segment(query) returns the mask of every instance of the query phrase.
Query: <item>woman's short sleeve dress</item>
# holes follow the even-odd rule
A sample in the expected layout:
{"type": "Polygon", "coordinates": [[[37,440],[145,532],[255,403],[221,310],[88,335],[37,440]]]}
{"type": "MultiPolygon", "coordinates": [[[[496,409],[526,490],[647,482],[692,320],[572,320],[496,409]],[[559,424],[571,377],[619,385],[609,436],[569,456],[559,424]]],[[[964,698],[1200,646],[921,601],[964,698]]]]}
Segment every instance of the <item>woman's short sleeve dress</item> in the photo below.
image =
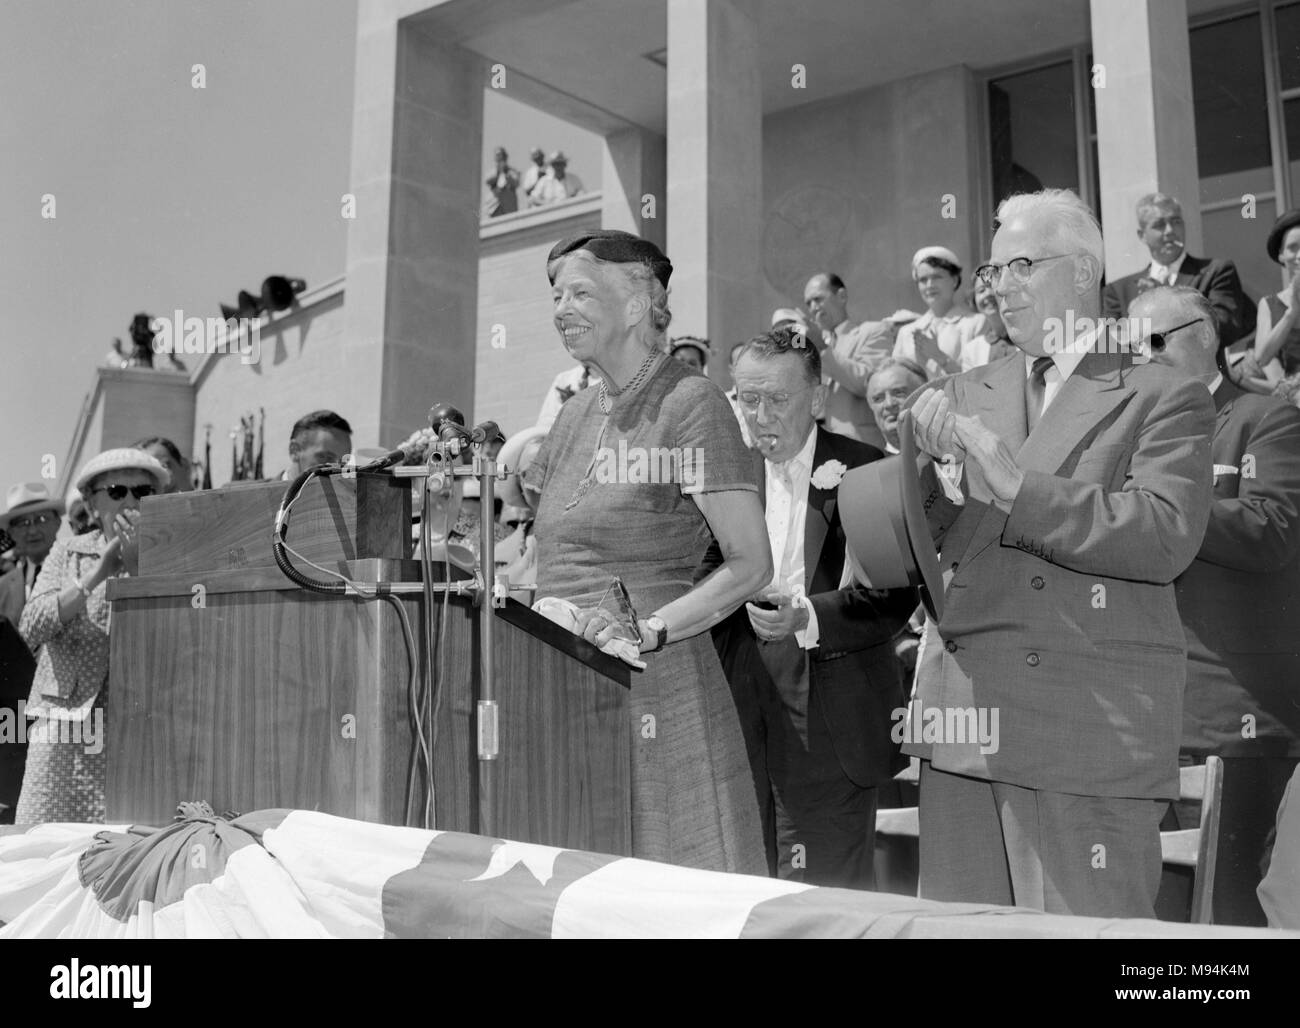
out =
{"type": "MultiPolygon", "coordinates": [[[[754,466],[724,393],[708,379],[665,356],[636,391],[617,398],[612,416],[600,412],[598,388],[583,390],[567,402],[526,478],[542,494],[535,527],[539,550],[538,595],[568,598],[604,590],[616,575],[622,579],[641,618],[688,592],[713,536],[692,495],[698,492],[758,489],[754,466]]],[[[629,727],[632,757],[633,853],[638,857],[715,870],[767,874],[755,793],[735,706],[708,632],[645,655],[647,670],[633,672],[629,727]]]]}

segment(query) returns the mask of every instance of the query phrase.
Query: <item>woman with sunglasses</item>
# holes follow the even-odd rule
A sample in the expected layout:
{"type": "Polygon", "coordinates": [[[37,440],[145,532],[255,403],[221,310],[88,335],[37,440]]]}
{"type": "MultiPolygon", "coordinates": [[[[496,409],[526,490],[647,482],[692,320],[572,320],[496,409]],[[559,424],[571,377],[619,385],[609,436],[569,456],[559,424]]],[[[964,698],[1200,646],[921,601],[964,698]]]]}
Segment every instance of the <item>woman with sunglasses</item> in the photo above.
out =
{"type": "Polygon", "coordinates": [[[170,474],[155,458],[136,448],[106,450],[86,463],[76,482],[96,526],[91,532],[54,543],[22,616],[21,632],[33,650],[40,646],[36,672],[27,706],[29,743],[26,769],[15,822],[102,822],[105,818],[104,712],[107,698],[109,659],[109,610],[103,583],[121,573],[136,574],[138,557],[137,529],[141,499],[165,490],[170,474]]]}

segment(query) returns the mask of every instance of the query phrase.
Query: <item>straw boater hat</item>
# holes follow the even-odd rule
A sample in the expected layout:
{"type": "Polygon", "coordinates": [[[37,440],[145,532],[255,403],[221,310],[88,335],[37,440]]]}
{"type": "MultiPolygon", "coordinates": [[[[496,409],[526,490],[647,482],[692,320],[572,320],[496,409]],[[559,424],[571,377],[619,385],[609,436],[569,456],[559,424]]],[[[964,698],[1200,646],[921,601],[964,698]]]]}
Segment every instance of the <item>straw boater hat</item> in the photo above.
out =
{"type": "Polygon", "coordinates": [[[161,491],[170,481],[170,474],[162,464],[146,452],[135,448],[118,448],[105,451],[87,461],[76,480],[75,487],[85,497],[88,493],[87,487],[92,480],[103,473],[131,469],[136,469],[145,471],[154,476],[157,488],[161,491]]]}
{"type": "Polygon", "coordinates": [[[7,530],[12,518],[50,510],[62,515],[66,508],[62,501],[52,497],[46,484],[41,482],[20,483],[8,489],[5,512],[0,513],[0,531],[7,530]]]}
{"type": "Polygon", "coordinates": [[[849,550],[867,576],[873,589],[917,587],[929,617],[937,622],[943,613],[943,583],[937,556],[925,516],[917,467],[916,450],[910,413],[905,413],[899,424],[900,453],[850,470],[843,476],[838,489],[841,517],[849,550]]]}

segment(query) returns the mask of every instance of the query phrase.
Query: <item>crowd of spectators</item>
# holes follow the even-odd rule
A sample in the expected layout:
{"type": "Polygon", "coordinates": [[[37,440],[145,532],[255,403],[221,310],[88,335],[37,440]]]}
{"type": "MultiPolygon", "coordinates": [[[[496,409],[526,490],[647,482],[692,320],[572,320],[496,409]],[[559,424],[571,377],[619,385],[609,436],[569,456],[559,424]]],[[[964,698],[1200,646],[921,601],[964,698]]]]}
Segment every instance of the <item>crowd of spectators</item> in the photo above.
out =
{"type": "Polygon", "coordinates": [[[530,165],[521,173],[510,165],[507,149],[498,146],[494,152],[494,168],[485,182],[490,196],[485,205],[485,216],[496,217],[517,212],[522,202],[525,208],[541,207],[567,200],[585,191],[582,181],[577,175],[568,171],[568,158],[562,150],[554,150],[548,157],[541,148],[534,148],[530,154],[530,165]]]}
{"type": "MultiPolygon", "coordinates": [[[[819,647],[848,647],[869,621],[884,626],[856,673],[914,683],[928,623],[925,609],[911,589],[884,595],[851,582],[842,546],[827,568],[806,568],[786,536],[804,527],[809,474],[828,459],[853,466],[899,454],[904,413],[924,390],[950,390],[952,378],[1021,359],[1007,291],[1062,255],[1039,249],[971,270],[950,247],[928,243],[911,255],[910,272],[921,308],[869,318],[851,312],[849,287],[836,268],[809,268],[801,304],[771,311],[769,333],[727,343],[726,394],[708,384],[712,346],[704,336],[668,335],[667,279],[672,267],[653,244],[592,232],[548,261],[561,333],[586,317],[574,283],[621,297],[645,295],[641,320],[604,350],[569,351],[576,362],[551,382],[534,426],[489,442],[510,473],[487,511],[472,481],[439,510],[415,513],[441,521],[431,538],[447,557],[472,569],[484,517],[494,521],[497,565],[522,600],[560,587],[591,587],[628,558],[613,521],[643,538],[633,563],[648,566],[655,543],[671,527],[697,564],[696,542],[723,543],[705,582],[683,593],[677,566],[640,588],[648,606],[668,613],[641,626],[646,655],[685,636],[717,643],[674,648],[641,681],[674,710],[715,719],[724,672],[741,720],[740,733],[718,729],[714,749],[685,746],[645,773],[633,812],[643,856],[681,860],[673,833],[696,815],[679,807],[674,790],[698,791],[704,778],[736,790],[735,766],[750,772],[763,809],[755,820],[733,795],[698,834],[721,868],[762,872],[764,862],[745,849],[762,832],[767,872],[818,884],[871,887],[870,848],[879,786],[897,764],[874,753],[868,771],[790,757],[809,737],[777,739],[777,710],[794,703],[830,726],[820,744],[845,752],[825,689],[844,689],[845,666],[820,666],[819,647]],[[584,467],[608,420],[639,389],[679,420],[646,423],[666,445],[690,436],[718,450],[723,435],[737,442],[708,472],[717,487],[745,480],[747,453],[764,457],[768,506],[653,500],[660,519],[629,523],[629,508],[605,510],[584,467]],[[808,676],[791,678],[804,692],[793,701],[775,670],[771,696],[744,691],[747,646],[790,636],[791,653],[828,682],[808,693],[808,676]],[[814,827],[832,861],[802,869],[783,846],[814,827]],[[840,607],[792,599],[789,583],[824,571],[840,607]],[[773,497],[799,513],[788,525],[773,522],[773,497]],[[832,842],[831,821],[854,837],[832,842]]],[[[1156,192],[1137,204],[1137,233],[1152,257],[1144,271],[1092,288],[1098,309],[1117,322],[1141,316],[1149,330],[1123,340],[1208,386],[1220,418],[1212,440],[1214,501],[1203,549],[1176,582],[1189,653],[1181,760],[1187,765],[1217,754],[1229,762],[1224,796],[1249,816],[1219,857],[1226,917],[1263,924],[1255,898],[1273,815],[1300,756],[1300,648],[1292,606],[1240,625],[1233,618],[1267,596],[1282,604],[1300,588],[1300,280],[1300,211],[1287,212],[1261,242],[1290,283],[1255,303],[1245,295],[1232,260],[1189,255],[1179,201],[1156,192]],[[1254,735],[1239,738],[1223,726],[1250,714],[1254,735]]],[[[153,435],[89,459],[67,497],[55,497],[45,483],[23,482],[8,489],[0,528],[0,660],[7,708],[23,702],[32,727],[110,716],[107,579],[136,571],[141,499],[195,488],[192,462],[174,441],[153,435]]],[[[58,732],[33,731],[30,746],[0,745],[0,821],[103,820],[104,756],[57,744],[58,732]]],[[[497,148],[488,216],[554,203],[583,192],[563,153],[534,149],[522,175],[497,148]]],[[[293,426],[281,480],[353,453],[352,427],[339,413],[320,409],[293,426]]],[[[1044,375],[1044,410],[1062,383],[1026,364],[1025,376],[1044,375]]],[[[603,643],[608,628],[587,617],[574,628],[603,643]]],[[[752,666],[774,659],[775,646],[755,645],[752,666]]]]}

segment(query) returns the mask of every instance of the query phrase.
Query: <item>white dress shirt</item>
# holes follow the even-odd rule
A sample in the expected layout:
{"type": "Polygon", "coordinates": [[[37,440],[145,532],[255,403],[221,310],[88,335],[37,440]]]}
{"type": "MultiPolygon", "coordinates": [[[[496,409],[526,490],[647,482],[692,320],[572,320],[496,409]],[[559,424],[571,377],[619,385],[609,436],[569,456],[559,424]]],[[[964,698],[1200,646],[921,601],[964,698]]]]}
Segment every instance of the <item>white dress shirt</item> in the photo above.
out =
{"type": "Polygon", "coordinates": [[[1177,275],[1186,257],[1186,249],[1172,264],[1165,266],[1153,260],[1148,269],[1148,276],[1159,283],[1171,285],[1175,284],[1177,275]]]}
{"type": "Polygon", "coordinates": [[[815,425],[800,451],[787,461],[779,463],[765,461],[766,491],[765,515],[774,571],[771,587],[774,591],[791,597],[792,606],[807,610],[808,626],[794,635],[801,648],[810,649],[818,645],[819,630],[815,612],[806,597],[804,547],[809,488],[817,433],[815,425]]]}

